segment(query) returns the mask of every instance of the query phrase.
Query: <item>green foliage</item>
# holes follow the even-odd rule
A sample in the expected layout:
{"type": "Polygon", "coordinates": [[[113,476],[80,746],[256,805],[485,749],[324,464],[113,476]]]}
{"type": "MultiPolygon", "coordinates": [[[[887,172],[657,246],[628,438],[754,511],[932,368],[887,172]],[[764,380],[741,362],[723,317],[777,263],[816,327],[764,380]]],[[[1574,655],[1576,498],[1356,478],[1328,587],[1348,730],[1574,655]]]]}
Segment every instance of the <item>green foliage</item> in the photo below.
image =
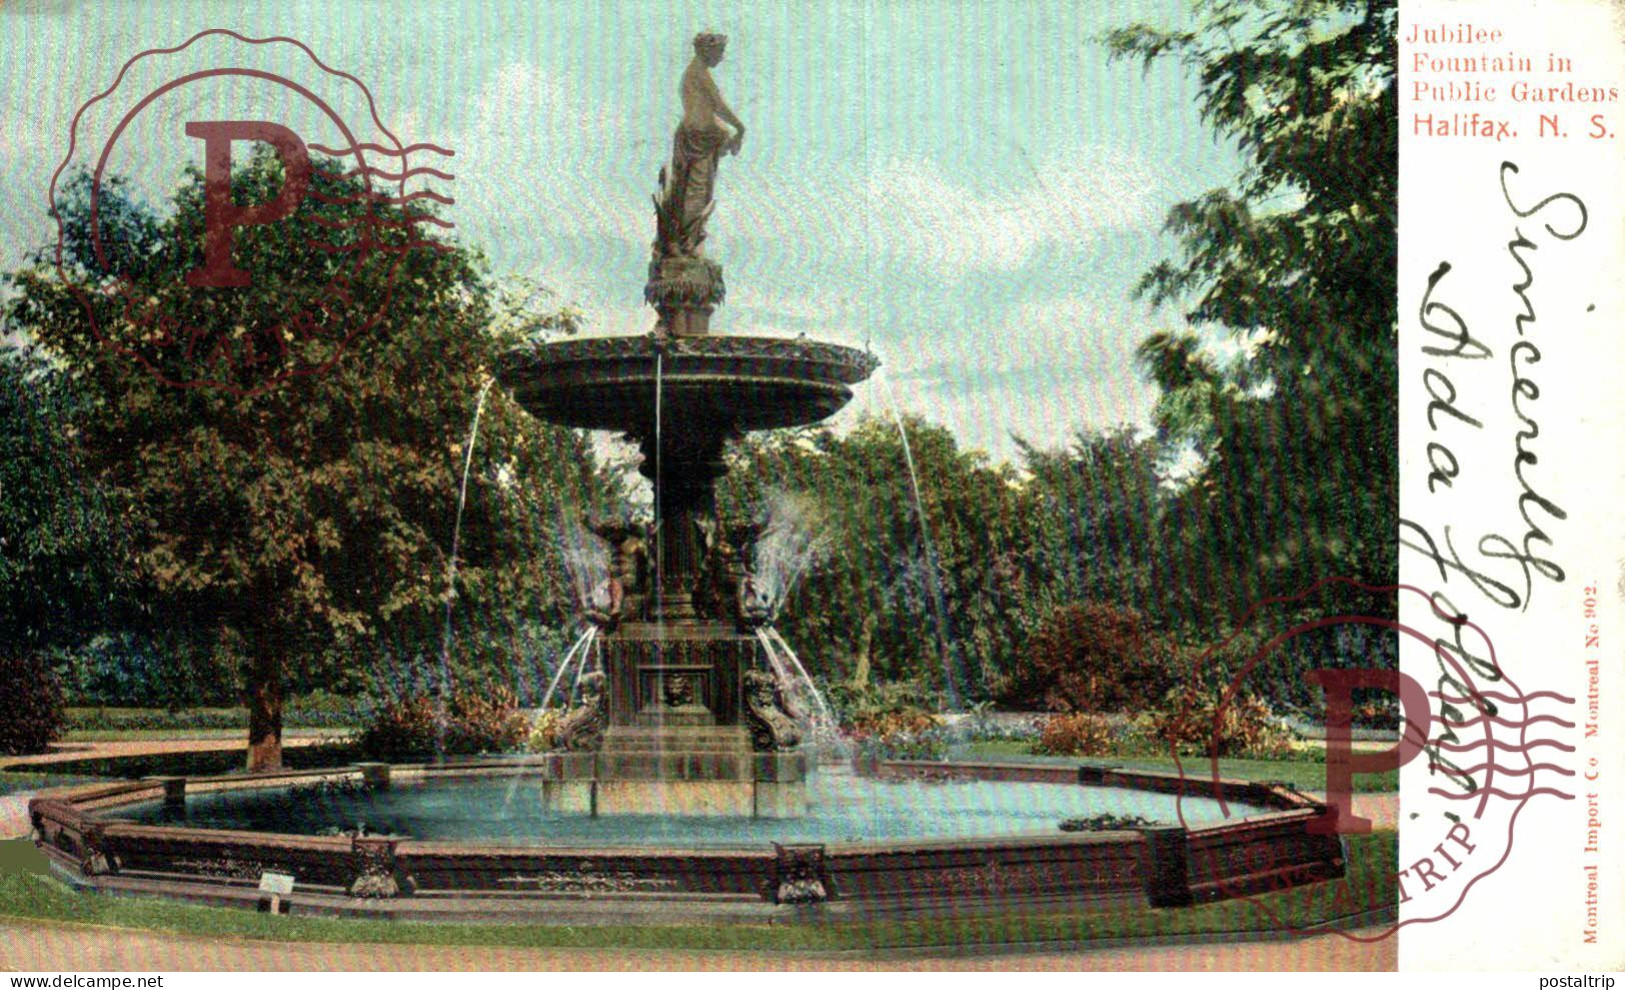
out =
{"type": "Polygon", "coordinates": [[[357,747],[370,758],[392,760],[434,754],[437,743],[443,738],[435,700],[423,694],[387,702],[380,706],[357,739],[357,747]]]}
{"type": "Polygon", "coordinates": [[[72,707],[67,710],[65,726],[66,731],[95,733],[160,731],[177,732],[229,729],[242,729],[246,727],[246,714],[240,709],[202,708],[171,711],[163,708],[96,707],[72,707]]]}
{"type": "Polygon", "coordinates": [[[1395,0],[1305,0],[1288,4],[1221,0],[1200,6],[1195,30],[1170,32],[1139,24],[1109,34],[1113,55],[1144,60],[1176,59],[1192,71],[1204,120],[1239,147],[1247,163],[1234,184],[1173,207],[1165,226],[1181,242],[1180,256],[1147,272],[1139,288],[1157,304],[1185,300],[1187,330],[1154,333],[1140,348],[1141,365],[1163,390],[1155,417],[1170,450],[1194,450],[1202,466],[1178,493],[1179,543],[1171,549],[1184,610],[1214,622],[1269,594],[1297,591],[1325,575],[1347,576],[1382,585],[1395,577],[1396,422],[1397,14],[1395,0]],[[1237,344],[1237,358],[1220,362],[1205,347],[1217,337],[1237,344]]]}
{"type": "Polygon", "coordinates": [[[947,759],[949,744],[957,739],[935,710],[934,699],[915,684],[902,682],[886,685],[870,685],[860,689],[850,685],[838,685],[831,690],[829,699],[841,725],[842,733],[860,757],[868,759],[939,760],[947,759]]]}
{"type": "Polygon", "coordinates": [[[1121,815],[1107,812],[1086,817],[1066,819],[1058,823],[1061,831],[1113,831],[1130,830],[1160,824],[1155,820],[1146,818],[1142,816],[1129,814],[1121,815]]]}
{"type": "Polygon", "coordinates": [[[1383,698],[1372,699],[1356,705],[1351,712],[1351,725],[1359,728],[1397,730],[1400,725],[1401,713],[1397,697],[1385,693],[1383,698]]]}
{"type": "Polygon", "coordinates": [[[524,743],[524,751],[531,753],[546,753],[558,748],[558,732],[567,718],[573,713],[571,709],[555,707],[550,707],[540,711],[531,719],[528,734],[524,743]]]}
{"type": "Polygon", "coordinates": [[[1167,757],[1170,753],[1170,745],[1158,732],[1165,715],[1159,703],[1157,707],[1136,713],[1125,721],[1114,726],[1114,739],[1111,750],[1113,757],[1167,757]]]}
{"type": "Polygon", "coordinates": [[[1113,758],[1158,758],[1170,755],[1170,744],[1157,733],[1164,714],[1149,709],[1127,718],[1101,716],[1085,712],[1049,715],[1041,724],[1038,738],[1028,741],[1025,751],[1037,755],[1078,756],[1101,756],[1113,758]]]}
{"type": "Polygon", "coordinates": [[[950,746],[953,741],[952,732],[939,726],[914,732],[898,732],[883,736],[865,738],[858,741],[859,751],[864,755],[880,759],[941,762],[948,759],[950,746]]]}
{"type": "Polygon", "coordinates": [[[454,694],[442,718],[441,708],[436,699],[426,695],[415,695],[382,704],[357,738],[357,747],[369,757],[392,761],[441,755],[470,755],[507,752],[520,748],[529,739],[531,724],[512,691],[503,686],[491,686],[479,691],[467,690],[454,694]]]}
{"type": "Polygon", "coordinates": [[[1040,737],[1032,744],[1032,751],[1037,754],[1052,755],[1097,756],[1112,752],[1114,737],[1112,726],[1105,717],[1087,712],[1077,712],[1070,714],[1058,714],[1048,717],[1041,726],[1040,737]]]}
{"type": "Polygon", "coordinates": [[[0,653],[0,713],[0,754],[27,754],[44,752],[49,744],[60,737],[64,723],[64,710],[62,694],[55,674],[38,653],[18,653],[8,649],[0,653]]]}
{"type": "MultiPolygon", "coordinates": [[[[528,335],[573,331],[574,313],[538,311],[547,300],[528,288],[494,285],[475,251],[440,241],[439,248],[376,252],[364,263],[311,246],[357,216],[361,187],[353,179],[329,185],[283,222],[238,230],[235,263],[255,276],[251,286],[198,292],[185,285],[184,273],[197,265],[203,180],[194,172],[163,212],[134,201],[115,183],[104,197],[103,240],[136,247],[122,256],[134,293],[198,333],[193,357],[156,346],[113,288],[115,264],[105,267],[87,248],[89,181],[83,174],[67,184],[59,201],[72,277],[93,291],[76,296],[45,263],[45,253],[11,279],[19,292],[8,302],[10,322],[41,344],[82,399],[72,423],[84,457],[79,474],[121,505],[134,536],[128,571],[154,614],[182,614],[217,645],[216,658],[245,671],[271,735],[279,733],[282,684],[332,683],[381,661],[437,669],[441,651],[488,666],[513,662],[512,646],[530,623],[563,624],[570,607],[550,537],[557,512],[613,496],[597,474],[585,436],[538,423],[496,389],[487,396],[472,462],[452,585],[451,547],[472,416],[498,355],[528,335]],[[317,335],[304,339],[284,326],[290,311],[313,304],[313,290],[342,272],[350,279],[345,320],[381,312],[379,321],[350,340],[340,360],[334,342],[317,335]],[[138,353],[172,382],[214,377],[248,388],[275,371],[324,367],[253,395],[216,387],[170,388],[129,356],[108,349],[108,338],[138,353]],[[267,338],[279,326],[286,349],[259,366],[223,365],[212,358],[267,338]],[[448,600],[455,627],[471,634],[443,644],[448,600]]],[[[232,176],[239,202],[265,202],[281,182],[277,157],[258,152],[232,176]]],[[[389,248],[403,248],[404,230],[385,226],[371,232],[389,248]]],[[[380,206],[384,220],[400,220],[400,211],[380,206]]]]}
{"type": "Polygon", "coordinates": [[[884,720],[918,723],[936,721],[941,698],[914,681],[894,681],[859,686],[849,683],[838,683],[830,686],[826,693],[826,700],[843,729],[871,728],[877,723],[884,720]]]}
{"type": "Polygon", "coordinates": [[[1015,707],[1043,707],[1059,711],[1115,712],[1149,705],[1169,689],[1177,674],[1175,652],[1166,640],[1149,630],[1145,618],[1134,610],[1096,602],[1090,602],[1056,609],[1028,643],[1025,662],[1014,670],[1005,697],[1015,707]]]}
{"type": "MultiPolygon", "coordinates": [[[[1056,608],[1082,600],[1140,602],[1155,610],[1166,568],[1162,481],[1156,442],[1124,430],[1078,434],[1069,447],[1051,450],[1022,444],[1025,471],[989,463],[981,453],[960,450],[947,430],[913,417],[900,423],[867,418],[842,437],[820,429],[749,438],[739,447],[718,495],[725,516],[751,519],[773,498],[785,494],[815,506],[831,550],[810,570],[780,615],[780,627],[808,664],[825,682],[909,681],[927,684],[953,707],[989,697],[1042,706],[1042,686],[1021,699],[1011,686],[1030,677],[1029,642],[1056,608]],[[920,481],[918,511],[907,454],[920,481]],[[900,429],[910,438],[905,452],[900,429]]],[[[1157,608],[1161,622],[1173,626],[1177,615],[1157,608]]]]}
{"type": "Polygon", "coordinates": [[[1267,759],[1290,756],[1296,736],[1290,728],[1257,695],[1244,691],[1233,693],[1186,685],[1171,691],[1152,718],[1152,728],[1158,738],[1183,755],[1202,756],[1213,755],[1267,759]]]}
{"type": "MultiPolygon", "coordinates": [[[[149,731],[181,732],[247,728],[246,713],[240,708],[181,708],[177,709],[104,706],[70,707],[66,710],[65,732],[114,733],[149,731]]],[[[287,701],[284,710],[284,723],[288,727],[318,729],[343,729],[365,724],[375,706],[359,698],[343,698],[319,693],[308,697],[294,697],[287,701]]]]}
{"type": "MultiPolygon", "coordinates": [[[[1257,695],[1278,712],[1318,715],[1324,705],[1324,692],[1307,677],[1312,669],[1397,668],[1397,636],[1387,629],[1366,624],[1340,623],[1309,629],[1275,643],[1281,633],[1322,619],[1333,609],[1354,614],[1373,614],[1391,601],[1390,596],[1364,596],[1345,608],[1337,595],[1331,595],[1309,610],[1304,603],[1280,603],[1280,607],[1259,609],[1247,626],[1223,641],[1188,652],[1181,666],[1180,682],[1214,693],[1237,686],[1257,695]]],[[[1362,689],[1355,691],[1355,703],[1385,705],[1394,697],[1386,692],[1362,689]]]]}
{"type": "Polygon", "coordinates": [[[719,485],[719,505],[726,518],[753,519],[763,510],[770,492],[782,491],[816,504],[829,529],[832,552],[801,581],[781,613],[779,626],[812,671],[827,680],[920,680],[953,702],[985,695],[1023,639],[1022,579],[1023,505],[1015,473],[1005,465],[991,465],[982,453],[960,450],[947,429],[907,416],[900,423],[865,418],[844,436],[822,429],[780,432],[743,441],[732,456],[730,473],[719,485]],[[920,484],[918,510],[908,464],[910,454],[920,484]],[[906,451],[899,429],[908,434],[906,451]]]}
{"type": "Polygon", "coordinates": [[[942,761],[947,759],[954,736],[938,719],[928,715],[912,716],[895,715],[881,717],[857,726],[846,736],[860,758],[867,760],[897,760],[942,761]]]}
{"type": "MultiPolygon", "coordinates": [[[[1393,580],[1396,101],[1393,0],[1218,1],[1200,6],[1192,31],[1131,26],[1107,38],[1117,56],[1187,64],[1204,118],[1247,159],[1234,184],[1175,206],[1166,223],[1180,250],[1144,277],[1140,290],[1158,304],[1181,303],[1186,326],[1147,338],[1139,364],[1161,389],[1154,438],[1123,430],[1078,434],[1064,450],[1023,446],[1021,469],[992,463],[931,422],[864,419],[844,435],[817,428],[748,437],[733,450],[718,501],[726,518],[752,519],[781,491],[815,505],[831,549],[789,594],[779,625],[850,724],[994,697],[1018,704],[1115,710],[1157,699],[1174,664],[1168,641],[1212,643],[1245,604],[1334,573],[1382,584],[1393,580]],[[877,693],[876,683],[920,686],[903,707],[877,693]],[[1109,613],[1062,616],[1079,601],[1109,613]]],[[[6,321],[39,351],[0,354],[0,491],[0,642],[49,644],[75,699],[175,705],[217,700],[242,681],[278,683],[263,700],[277,708],[282,690],[456,697],[441,670],[466,683],[496,679],[533,692],[537,657],[555,654],[571,607],[552,538],[559,518],[624,501],[581,435],[537,424],[495,388],[484,404],[454,561],[451,541],[473,413],[498,354],[523,339],[575,332],[579,317],[532,284],[491,280],[478,253],[456,243],[376,257],[351,274],[355,312],[385,312],[330,368],[249,397],[218,389],[170,389],[105,340],[139,352],[171,379],[231,373],[244,385],[274,369],[209,365],[302,307],[350,260],[308,245],[358,217],[355,183],[327,187],[286,222],[238,230],[235,262],[256,276],[253,287],[196,293],[180,277],[198,263],[203,184],[195,173],[158,209],[112,178],[99,203],[106,265],[91,251],[87,178],[70,179],[58,200],[70,275],[91,291],[81,298],[63,285],[44,251],[11,278],[6,321]],[[193,358],[161,353],[114,287],[114,272],[130,277],[143,306],[172,312],[201,335],[193,358]]],[[[1348,640],[1295,640],[1247,683],[1276,710],[1315,706],[1303,670],[1393,659],[1391,634],[1348,640]]],[[[238,202],[264,202],[282,179],[278,159],[262,152],[240,165],[233,189],[238,202]]],[[[289,338],[274,359],[314,368],[334,356],[332,342],[289,338]]],[[[1238,667],[1230,656],[1197,675],[1215,691],[1238,667]]],[[[373,231],[396,248],[402,231],[373,231]]]]}
{"type": "Polygon", "coordinates": [[[1160,464],[1161,450],[1155,438],[1138,436],[1130,429],[1120,428],[1094,433],[1079,431],[1066,448],[1042,449],[1021,441],[1019,445],[1028,476],[1020,492],[1026,511],[1025,548],[1021,558],[1026,611],[1041,622],[1059,607],[1082,601],[1118,602],[1161,617],[1164,628],[1177,618],[1159,607],[1171,579],[1167,546],[1176,537],[1168,528],[1165,510],[1169,497],[1160,464]]]}
{"type": "Polygon", "coordinates": [[[454,694],[448,714],[445,737],[446,752],[472,754],[510,752],[522,747],[529,737],[531,725],[528,715],[520,709],[515,693],[505,685],[489,685],[483,690],[468,690],[454,694]]]}
{"type": "MultiPolygon", "coordinates": [[[[242,753],[231,750],[202,749],[194,751],[167,752],[136,756],[101,757],[66,761],[52,760],[53,771],[69,775],[121,779],[137,779],[150,776],[212,776],[240,773],[242,769],[242,753]]],[[[341,768],[351,766],[364,756],[353,744],[331,740],[309,745],[290,746],[285,752],[285,768],[292,769],[341,768]]]]}
{"type": "MultiPolygon", "coordinates": [[[[1398,836],[1392,829],[1348,837],[1348,877],[1339,880],[1171,911],[1126,905],[1110,911],[1041,909],[1032,905],[967,921],[965,916],[930,919],[844,921],[801,925],[602,925],[421,923],[299,915],[279,916],[138,897],[87,897],[48,873],[0,870],[0,914],[13,918],[38,918],[109,928],[179,932],[194,937],[226,940],[230,945],[277,941],[328,944],[402,945],[400,960],[410,964],[441,957],[413,955],[419,946],[485,946],[595,949],[610,954],[641,950],[873,953],[892,948],[1001,946],[1158,939],[1192,935],[1192,942],[1238,939],[1238,933],[1258,932],[1277,937],[1282,928],[1301,931],[1345,923],[1351,890],[1363,904],[1397,904],[1398,836]]],[[[26,838],[3,842],[26,845],[26,838]]]]}

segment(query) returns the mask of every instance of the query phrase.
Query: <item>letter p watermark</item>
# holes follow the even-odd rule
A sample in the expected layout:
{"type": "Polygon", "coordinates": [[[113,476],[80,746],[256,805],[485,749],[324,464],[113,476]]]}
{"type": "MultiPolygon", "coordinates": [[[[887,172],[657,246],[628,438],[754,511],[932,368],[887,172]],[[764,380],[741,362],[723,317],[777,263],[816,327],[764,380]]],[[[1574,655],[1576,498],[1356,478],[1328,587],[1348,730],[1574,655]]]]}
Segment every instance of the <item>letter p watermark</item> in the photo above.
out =
{"type": "Polygon", "coordinates": [[[251,273],[234,267],[232,256],[236,227],[266,224],[288,217],[301,204],[310,185],[311,167],[305,142],[291,129],[269,121],[220,120],[187,122],[184,133],[205,141],[205,208],[204,265],[186,273],[187,285],[213,288],[246,286],[252,283],[251,273]],[[231,144],[235,141],[262,141],[273,147],[284,165],[283,185],[269,202],[244,206],[235,205],[231,191],[232,159],[231,144]]]}
{"type": "Polygon", "coordinates": [[[1319,669],[1306,672],[1305,677],[1325,690],[1326,776],[1326,811],[1308,823],[1308,831],[1314,834],[1366,834],[1372,831],[1373,821],[1351,813],[1352,776],[1357,773],[1366,774],[1397,770],[1423,751],[1431,713],[1426,690],[1418,681],[1396,670],[1374,669],[1319,669]],[[1379,688],[1397,695],[1401,704],[1400,737],[1393,747],[1377,752],[1354,754],[1352,737],[1353,691],[1357,688],[1379,688]],[[1412,736],[1411,728],[1418,727],[1420,737],[1412,736]]]}
{"type": "Polygon", "coordinates": [[[180,44],[144,49],[125,60],[109,86],[88,99],[71,117],[65,155],[53,175],[47,201],[57,224],[56,269],[63,284],[80,300],[99,345],[135,361],[163,384],[179,388],[218,388],[239,396],[254,396],[290,380],[332,369],[358,334],[392,331],[389,311],[406,258],[421,251],[455,252],[425,227],[455,228],[436,208],[456,202],[428,183],[456,179],[449,171],[413,163],[432,154],[441,165],[456,155],[452,148],[401,139],[379,115],[378,102],[360,78],[326,64],[307,44],[289,36],[253,37],[223,27],[199,31],[180,44]],[[182,170],[185,194],[174,217],[153,216],[157,231],[182,243],[158,265],[135,264],[131,252],[107,253],[103,239],[121,237],[131,215],[111,189],[133,166],[155,183],[182,170]],[[83,171],[90,176],[87,244],[80,246],[74,211],[61,209],[83,171]],[[172,111],[132,129],[142,115],[176,92],[185,94],[185,123],[172,111]],[[233,163],[233,142],[263,142],[272,155],[233,163]],[[258,119],[272,106],[286,110],[285,123],[258,119]]]}

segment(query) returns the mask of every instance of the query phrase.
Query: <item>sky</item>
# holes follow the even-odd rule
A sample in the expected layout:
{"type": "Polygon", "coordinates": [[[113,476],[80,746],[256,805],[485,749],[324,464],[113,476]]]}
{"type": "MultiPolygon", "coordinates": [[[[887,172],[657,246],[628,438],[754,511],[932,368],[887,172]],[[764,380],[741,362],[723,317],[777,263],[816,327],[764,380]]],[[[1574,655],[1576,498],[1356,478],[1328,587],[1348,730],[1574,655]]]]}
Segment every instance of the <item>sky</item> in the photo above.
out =
{"type": "MultiPolygon", "coordinates": [[[[361,134],[369,114],[356,86],[319,71],[294,47],[205,39],[180,53],[139,58],[114,90],[74,122],[76,110],[114,84],[124,63],[145,49],[176,46],[207,27],[298,39],[329,67],[351,74],[371,92],[378,121],[404,142],[429,142],[456,150],[451,163],[412,159],[456,174],[434,188],[457,199],[443,214],[458,225],[451,235],[486,250],[495,271],[532,277],[584,312],[586,334],[648,333],[655,314],[640,301],[653,225],[651,196],[681,108],[676,89],[698,30],[729,34],[728,56],[713,76],[748,130],[742,155],[722,162],[706,252],[724,265],[729,299],[712,320],[715,333],[810,336],[874,350],[884,367],[842,416],[912,411],[952,427],[962,445],[1012,459],[1015,434],[1044,446],[1065,443],[1075,430],[1147,424],[1155,393],[1133,370],[1133,346],[1151,331],[1178,323],[1177,311],[1153,312],[1131,296],[1139,274],[1176,247],[1160,230],[1167,208],[1232,179],[1239,162],[1199,121],[1192,82],[1176,67],[1107,62],[1099,34],[1135,20],[1180,27],[1184,0],[1121,4],[1058,2],[535,3],[445,2],[15,2],[0,3],[0,264],[9,269],[56,234],[45,211],[52,174],[65,159],[92,164],[122,114],[144,93],[197,68],[256,65],[304,82],[361,134]]],[[[338,139],[330,124],[288,92],[238,79],[177,86],[136,117],[111,150],[108,164],[160,199],[202,148],[182,127],[205,108],[229,105],[290,125],[308,141],[338,139]]]]}

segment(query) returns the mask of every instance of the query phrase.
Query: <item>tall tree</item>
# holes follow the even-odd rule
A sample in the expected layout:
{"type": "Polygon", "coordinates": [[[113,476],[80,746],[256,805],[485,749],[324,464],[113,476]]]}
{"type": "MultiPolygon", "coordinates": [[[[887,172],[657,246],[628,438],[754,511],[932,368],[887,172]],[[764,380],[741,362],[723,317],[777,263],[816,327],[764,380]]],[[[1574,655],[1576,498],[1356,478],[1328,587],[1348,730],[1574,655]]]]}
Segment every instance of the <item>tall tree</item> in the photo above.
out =
{"type": "MultiPolygon", "coordinates": [[[[357,228],[368,201],[356,180],[329,180],[282,222],[238,229],[232,260],[255,277],[247,286],[198,291],[184,281],[201,257],[206,182],[194,171],[163,213],[144,205],[113,182],[101,187],[99,218],[103,253],[92,250],[89,179],[80,176],[57,202],[71,276],[90,291],[76,294],[47,265],[47,251],[16,275],[10,318],[53,355],[88,400],[77,423],[91,476],[117,494],[132,516],[137,577],[163,604],[243,651],[251,770],[280,766],[283,696],[288,674],[317,657],[363,653],[379,642],[408,639],[419,652],[451,650],[438,634],[447,608],[470,615],[498,597],[531,612],[561,603],[557,569],[538,565],[551,543],[537,520],[545,492],[590,501],[596,485],[590,450],[580,435],[536,423],[494,389],[483,411],[466,506],[459,499],[473,413],[499,353],[527,334],[571,331],[571,314],[541,311],[501,320],[502,300],[475,251],[452,244],[406,250],[407,230],[402,207],[372,206],[380,223],[357,228]],[[248,386],[285,360],[319,368],[333,353],[331,340],[282,326],[290,304],[344,273],[349,314],[383,312],[330,367],[257,392],[215,387],[175,388],[105,342],[113,339],[144,355],[169,382],[200,376],[248,386]],[[150,348],[153,330],[140,324],[140,301],[175,315],[196,343],[186,350],[150,348]],[[366,265],[315,245],[367,235],[383,246],[366,265]],[[248,337],[268,364],[244,360],[248,337]],[[461,505],[457,566],[450,556],[461,505]]],[[[231,176],[236,203],[266,203],[283,187],[282,162],[262,148],[231,176]]]]}
{"type": "Polygon", "coordinates": [[[126,547],[123,514],[111,496],[85,469],[82,438],[75,429],[85,402],[64,374],[26,347],[0,347],[0,602],[0,650],[29,652],[70,644],[94,632],[107,617],[108,604],[120,590],[121,564],[126,547]]]}
{"type": "Polygon", "coordinates": [[[1114,55],[1145,60],[1177,59],[1194,73],[1203,120],[1237,145],[1246,163],[1233,185],[1176,205],[1166,219],[1182,250],[1147,273],[1138,288],[1158,304],[1184,301],[1187,330],[1154,334],[1140,349],[1142,364],[1163,389],[1157,422],[1171,440],[1187,442],[1201,461],[1176,510],[1190,526],[1177,566],[1191,609],[1217,603],[1221,617],[1266,594],[1295,591],[1314,579],[1336,574],[1388,584],[1395,576],[1396,423],[1397,15],[1395,0],[1219,0],[1195,5],[1197,27],[1176,32],[1139,24],[1112,32],[1106,41],[1114,55]],[[1216,337],[1229,337],[1238,356],[1227,364],[1204,349],[1216,337]]]}
{"type": "Polygon", "coordinates": [[[1166,543],[1172,535],[1165,524],[1163,475],[1159,446],[1154,438],[1139,436],[1129,427],[1091,432],[1079,431],[1066,447],[1046,449],[1017,441],[1029,476],[1024,488],[1029,501],[1031,587],[1039,620],[1057,608],[1085,601],[1113,602],[1166,620],[1166,613],[1157,607],[1165,584],[1166,543]]]}
{"type": "Polygon", "coordinates": [[[952,700],[994,693],[1024,632],[1024,559],[1028,525],[1017,480],[1009,467],[989,464],[982,453],[961,450],[947,429],[909,415],[897,423],[866,417],[845,435],[819,429],[750,438],[735,451],[733,470],[718,489],[723,514],[748,519],[775,504],[775,494],[788,494],[811,502],[829,550],[794,592],[781,617],[786,636],[808,659],[809,668],[827,678],[914,680],[952,700]]]}

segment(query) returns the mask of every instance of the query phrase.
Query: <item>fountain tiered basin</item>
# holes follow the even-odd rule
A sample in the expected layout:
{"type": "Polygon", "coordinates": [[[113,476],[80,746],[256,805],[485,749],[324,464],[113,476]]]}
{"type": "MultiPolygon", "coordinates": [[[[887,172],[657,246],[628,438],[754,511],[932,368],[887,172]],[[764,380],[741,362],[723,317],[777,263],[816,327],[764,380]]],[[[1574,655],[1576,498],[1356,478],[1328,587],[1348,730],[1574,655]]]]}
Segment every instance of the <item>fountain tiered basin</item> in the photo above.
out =
{"type": "Polygon", "coordinates": [[[514,352],[501,372],[501,380],[525,408],[539,418],[573,427],[653,434],[658,388],[660,417],[676,431],[692,430],[693,424],[713,424],[743,432],[800,426],[828,419],[851,399],[853,386],[869,378],[880,362],[866,351],[809,339],[739,336],[655,337],[654,335],[566,339],[514,352]]]}

